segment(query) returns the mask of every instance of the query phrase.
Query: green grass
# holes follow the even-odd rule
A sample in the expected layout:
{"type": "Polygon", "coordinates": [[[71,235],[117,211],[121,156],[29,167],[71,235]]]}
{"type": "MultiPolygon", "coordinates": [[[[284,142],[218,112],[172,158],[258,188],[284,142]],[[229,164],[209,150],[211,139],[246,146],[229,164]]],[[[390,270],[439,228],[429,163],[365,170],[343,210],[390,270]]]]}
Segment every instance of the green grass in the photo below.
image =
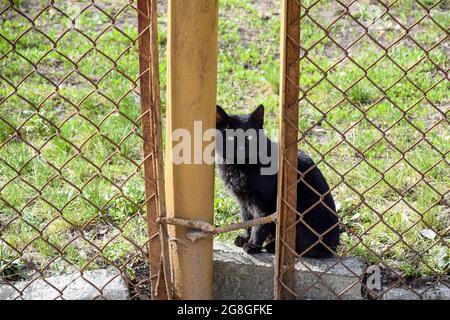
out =
{"type": "MultiPolygon", "coordinates": [[[[136,168],[142,160],[139,96],[134,92],[138,75],[137,53],[129,44],[137,35],[133,10],[127,9],[117,19],[116,27],[112,29],[108,16],[92,8],[83,12],[76,21],[76,29],[63,34],[72,25],[71,20],[52,9],[40,15],[35,24],[43,33],[33,30],[21,36],[13,51],[8,41],[0,37],[0,73],[2,77],[0,91],[0,226],[0,273],[4,276],[21,272],[29,264],[53,274],[77,268],[96,268],[105,264],[130,265],[141,252],[133,244],[144,247],[146,239],[143,180],[136,168]],[[96,39],[96,51],[89,40],[96,39]],[[38,64],[36,71],[29,62],[38,64]]],[[[441,71],[449,68],[449,54],[441,44],[426,54],[412,41],[401,41],[388,51],[388,55],[366,36],[348,49],[349,56],[336,66],[344,53],[307,17],[302,22],[301,37],[303,47],[308,49],[308,57],[301,60],[300,85],[307,95],[301,101],[299,126],[304,136],[299,146],[315,158],[332,187],[344,231],[339,250],[342,255],[363,257],[370,263],[383,263],[392,268],[398,268],[408,275],[447,273],[450,264],[449,235],[439,235],[433,240],[422,236],[423,230],[432,229],[439,233],[450,226],[449,196],[450,174],[448,163],[450,86],[441,71]],[[410,70],[406,79],[399,67],[410,70]]],[[[218,103],[231,112],[246,113],[262,102],[266,107],[265,126],[271,137],[276,137],[278,125],[279,61],[279,1],[221,0],[219,28],[218,103]]],[[[402,32],[388,15],[376,20],[382,10],[361,0],[359,6],[353,5],[351,13],[365,25],[377,20],[370,34],[385,46],[395,41],[402,32]]],[[[215,203],[217,225],[238,221],[238,206],[216,177],[215,203]]],[[[0,16],[0,33],[11,42],[32,26],[25,18],[10,10],[0,16]]],[[[424,48],[431,47],[446,34],[429,19],[425,19],[409,33],[424,48]]],[[[338,43],[349,46],[362,30],[347,16],[328,28],[330,36],[338,43]]],[[[391,9],[391,14],[404,23],[413,23],[425,13],[411,1],[398,1],[391,9]]],[[[325,27],[341,12],[336,3],[326,0],[311,8],[308,14],[325,27]]],[[[161,82],[163,103],[165,107],[167,20],[164,14],[160,20],[161,82]]],[[[449,27],[448,1],[431,9],[431,16],[445,29],[449,27]]],[[[73,17],[86,2],[56,2],[56,7],[73,17]]],[[[33,8],[22,1],[15,5],[34,17],[46,1],[40,0],[33,8]]],[[[109,0],[106,12],[115,14],[124,2],[109,0]]],[[[226,234],[220,239],[231,240],[235,234],[226,234]]],[[[434,1],[422,1],[431,7],[434,1]]],[[[302,1],[311,6],[315,1],[302,1]]],[[[2,9],[8,1],[1,1],[2,9]]]]}
{"type": "MultiPolygon", "coordinates": [[[[401,41],[388,51],[388,57],[383,57],[384,51],[366,36],[348,49],[350,57],[335,65],[345,54],[328,38],[322,39],[325,33],[308,18],[302,20],[301,36],[303,47],[308,49],[308,57],[301,60],[300,84],[307,95],[300,103],[299,125],[304,137],[298,148],[306,150],[318,163],[333,189],[333,194],[338,203],[343,231],[339,253],[346,256],[359,255],[371,263],[382,263],[386,266],[400,269],[406,275],[448,273],[450,263],[449,234],[438,236],[432,241],[420,233],[430,228],[439,233],[450,226],[448,206],[449,171],[448,160],[448,141],[449,84],[443,73],[437,71],[436,65],[446,71],[449,65],[449,55],[441,45],[430,51],[428,56],[411,41],[401,41]],[[408,69],[408,78],[404,78],[400,68],[408,69]]],[[[260,103],[267,105],[266,129],[273,134],[278,129],[278,48],[279,16],[257,12],[246,5],[232,6],[224,15],[229,18],[222,22],[221,36],[233,41],[234,45],[221,45],[218,103],[238,113],[250,111],[260,103]],[[246,44],[249,23],[254,28],[252,40],[246,44]]],[[[347,16],[329,28],[331,37],[342,45],[349,46],[363,31],[347,16]]],[[[423,30],[413,29],[411,36],[426,49],[447,35],[438,27],[426,19],[419,25],[423,30]]],[[[228,222],[232,213],[237,221],[238,208],[218,181],[216,191],[216,220],[228,222]]],[[[371,35],[386,47],[400,37],[391,17],[385,16],[376,23],[371,35]]],[[[339,7],[328,0],[310,8],[309,16],[326,27],[339,11],[339,7]]],[[[410,2],[403,1],[392,8],[392,15],[411,22],[425,14],[410,2]],[[407,4],[411,10],[403,10],[402,4],[407,4]]],[[[379,15],[381,8],[361,0],[361,7],[355,7],[355,17],[366,25],[379,15]]],[[[444,28],[448,28],[450,20],[444,16],[442,7],[436,7],[432,15],[444,28]]],[[[225,235],[224,239],[231,240],[234,235],[225,235]]],[[[274,4],[272,10],[277,11],[274,4]]]]}

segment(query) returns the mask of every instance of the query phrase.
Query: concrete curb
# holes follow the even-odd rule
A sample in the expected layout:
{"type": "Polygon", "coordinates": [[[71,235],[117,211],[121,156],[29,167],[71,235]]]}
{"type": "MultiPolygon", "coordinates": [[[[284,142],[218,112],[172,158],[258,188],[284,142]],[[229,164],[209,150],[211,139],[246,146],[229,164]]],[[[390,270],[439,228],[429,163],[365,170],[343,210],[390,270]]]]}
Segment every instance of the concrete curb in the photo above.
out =
{"type": "MultiPolygon", "coordinates": [[[[375,295],[369,294],[365,284],[367,280],[367,264],[360,259],[351,257],[338,260],[333,258],[320,260],[304,258],[296,264],[296,292],[306,292],[304,299],[322,300],[335,299],[349,299],[353,300],[368,299],[391,300],[416,300],[422,298],[426,300],[450,300],[450,282],[443,280],[426,283],[410,288],[405,285],[391,288],[387,285],[389,281],[382,275],[380,281],[383,285],[380,290],[374,290],[375,295]]],[[[266,300],[273,299],[274,277],[274,255],[265,253],[254,255],[249,255],[236,246],[215,242],[214,247],[214,299],[257,299],[266,300]]]]}
{"type": "MultiPolygon", "coordinates": [[[[274,296],[274,254],[262,253],[255,255],[248,255],[242,249],[215,241],[214,246],[214,260],[213,291],[214,299],[221,300],[227,299],[238,300],[250,299],[255,300],[271,300],[274,296]]],[[[128,286],[122,277],[114,270],[97,270],[83,273],[83,278],[78,274],[65,275],[40,279],[33,282],[18,282],[13,285],[24,294],[21,295],[13,286],[0,283],[0,300],[11,300],[15,299],[34,300],[58,299],[77,300],[105,299],[112,300],[124,300],[129,298],[128,286]],[[58,290],[63,291],[62,298],[58,290]],[[52,286],[59,288],[56,291],[52,286]],[[101,293],[95,287],[101,289],[101,293]]],[[[296,263],[296,292],[306,292],[304,299],[322,300],[327,299],[341,299],[373,299],[365,287],[367,265],[362,260],[355,258],[343,258],[339,260],[333,258],[324,260],[310,259],[304,259],[296,263]]],[[[443,280],[440,282],[422,281],[420,286],[415,286],[412,290],[405,286],[400,286],[389,288],[386,281],[381,281],[383,285],[380,290],[374,290],[377,299],[388,300],[415,300],[420,298],[434,300],[440,299],[450,300],[450,283],[443,280]]]]}
{"type": "Polygon", "coordinates": [[[0,284],[0,300],[14,300],[18,299],[29,300],[51,300],[55,299],[60,300],[90,300],[95,299],[118,300],[125,300],[129,298],[128,288],[122,277],[118,276],[118,272],[113,270],[97,270],[84,272],[82,279],[80,274],[72,274],[45,278],[45,280],[39,279],[34,281],[18,282],[14,284],[14,287],[6,284],[0,284]],[[58,290],[63,292],[62,297],[58,290]]]}
{"type": "Polygon", "coordinates": [[[385,289],[385,292],[382,296],[382,300],[420,300],[422,296],[424,300],[450,300],[450,289],[448,283],[447,286],[441,283],[438,283],[431,286],[425,287],[427,286],[416,287],[413,291],[407,288],[401,288],[385,289]]]}
{"type": "MultiPolygon", "coordinates": [[[[219,300],[224,299],[257,299],[266,300],[273,299],[274,277],[274,254],[262,253],[255,255],[249,255],[239,248],[221,243],[215,241],[214,248],[214,298],[219,300]]],[[[333,259],[306,259],[296,264],[296,291],[307,291],[304,299],[336,299],[339,293],[341,299],[362,299],[360,282],[365,272],[366,266],[361,260],[354,258],[344,258],[340,261],[333,259]],[[324,271],[327,274],[321,275],[324,271]]]]}

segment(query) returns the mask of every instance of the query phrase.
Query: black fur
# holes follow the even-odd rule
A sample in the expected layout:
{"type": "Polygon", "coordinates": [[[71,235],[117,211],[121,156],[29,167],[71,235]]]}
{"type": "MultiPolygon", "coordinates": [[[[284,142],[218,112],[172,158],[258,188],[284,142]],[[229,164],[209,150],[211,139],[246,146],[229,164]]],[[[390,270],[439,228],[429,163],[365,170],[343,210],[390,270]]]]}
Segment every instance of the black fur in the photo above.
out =
{"type": "MultiPolygon", "coordinates": [[[[306,185],[304,181],[322,195],[329,191],[329,187],[320,170],[316,167],[308,171],[314,164],[311,158],[301,150],[298,154],[298,168],[301,173],[308,172],[297,186],[297,211],[302,214],[305,222],[310,228],[301,222],[297,223],[296,252],[306,257],[321,258],[331,256],[337,247],[339,240],[339,234],[338,219],[335,213],[335,204],[330,193],[326,194],[323,201],[331,210],[322,203],[319,196],[306,185]],[[318,242],[318,238],[310,229],[314,230],[322,236],[322,240],[329,249],[318,242]]],[[[259,162],[252,164],[247,163],[241,164],[217,164],[222,179],[225,185],[233,194],[239,203],[241,219],[245,221],[272,214],[276,211],[277,174],[269,175],[261,175],[261,168],[265,166],[259,162]]],[[[257,253],[261,251],[264,242],[266,242],[265,249],[269,252],[275,252],[275,223],[251,227],[247,232],[235,238],[235,244],[243,248],[247,253],[257,253]]],[[[253,113],[246,115],[228,115],[221,107],[217,106],[216,120],[217,128],[221,134],[225,136],[225,129],[263,129],[264,107],[260,105],[253,113]]],[[[277,146],[264,135],[263,139],[258,139],[258,147],[263,143],[267,143],[269,152],[277,146]]],[[[215,149],[219,157],[223,157],[227,154],[226,146],[215,149]]]]}

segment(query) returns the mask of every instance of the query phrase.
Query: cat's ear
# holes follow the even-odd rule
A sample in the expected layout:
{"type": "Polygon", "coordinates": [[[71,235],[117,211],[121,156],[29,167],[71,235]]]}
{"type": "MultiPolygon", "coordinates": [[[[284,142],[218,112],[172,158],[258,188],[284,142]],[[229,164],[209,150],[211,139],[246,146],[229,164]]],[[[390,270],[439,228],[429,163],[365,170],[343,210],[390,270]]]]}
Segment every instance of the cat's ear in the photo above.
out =
{"type": "Polygon", "coordinates": [[[253,123],[260,127],[263,127],[264,119],[264,106],[261,104],[260,104],[251,115],[251,119],[253,123]]]}
{"type": "Polygon", "coordinates": [[[225,112],[223,108],[218,105],[216,107],[216,126],[218,127],[222,125],[227,121],[228,117],[227,113],[225,112]]]}

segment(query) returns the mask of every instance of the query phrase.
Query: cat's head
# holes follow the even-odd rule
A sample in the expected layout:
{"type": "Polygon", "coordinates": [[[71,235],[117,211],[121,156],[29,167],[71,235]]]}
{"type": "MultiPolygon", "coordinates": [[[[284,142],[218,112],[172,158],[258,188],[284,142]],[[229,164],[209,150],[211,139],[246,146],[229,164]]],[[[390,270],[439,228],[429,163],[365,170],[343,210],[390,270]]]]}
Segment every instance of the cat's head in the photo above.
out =
{"type": "Polygon", "coordinates": [[[216,116],[216,126],[217,130],[216,145],[216,153],[223,159],[227,159],[226,162],[233,161],[236,163],[247,163],[257,155],[259,150],[260,141],[263,137],[264,109],[264,105],[259,105],[252,113],[241,115],[228,115],[223,108],[217,105],[216,116]]]}

